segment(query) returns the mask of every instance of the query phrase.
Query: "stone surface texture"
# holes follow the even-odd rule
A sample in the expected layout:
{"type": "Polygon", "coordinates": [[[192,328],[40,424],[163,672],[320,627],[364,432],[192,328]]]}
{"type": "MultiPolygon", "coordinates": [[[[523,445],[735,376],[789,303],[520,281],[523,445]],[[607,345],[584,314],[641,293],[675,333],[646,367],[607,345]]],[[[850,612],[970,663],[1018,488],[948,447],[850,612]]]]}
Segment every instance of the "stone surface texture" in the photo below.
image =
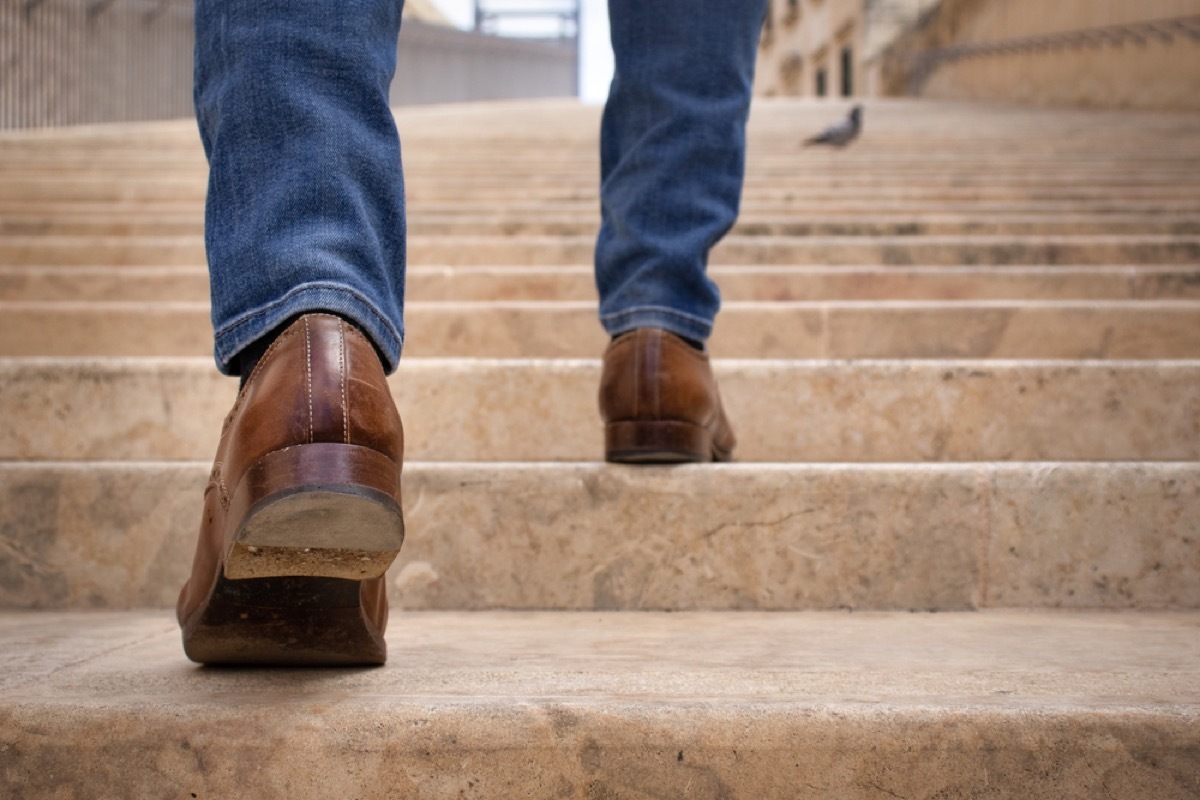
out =
{"type": "Polygon", "coordinates": [[[168,614],[6,613],[0,615],[0,782],[6,797],[338,797],[785,798],[967,797],[1092,798],[1097,796],[1191,798],[1200,784],[1200,622],[1196,614],[994,613],[978,614],[602,614],[490,613],[400,614],[391,622],[389,666],[372,670],[243,670],[198,668],[184,661],[168,614]]]}
{"type": "MultiPolygon", "coordinates": [[[[1200,361],[857,361],[719,360],[714,363],[724,401],[740,437],[736,457],[743,462],[860,462],[1042,460],[1200,460],[1200,361]]],[[[233,402],[237,381],[219,376],[207,359],[0,359],[0,415],[25,423],[0,430],[0,459],[204,460],[212,457],[223,417],[233,402]]],[[[390,384],[406,424],[406,456],[418,461],[587,461],[601,458],[602,433],[596,411],[599,364],[596,360],[435,359],[405,359],[390,384]]]]}
{"type": "Polygon", "coordinates": [[[734,465],[635,468],[602,465],[595,385],[603,346],[591,266],[599,208],[595,156],[601,109],[557,101],[399,109],[411,234],[406,359],[391,383],[409,431],[403,490],[409,541],[387,578],[393,609],[389,666],[371,670],[218,670],[185,662],[171,608],[188,571],[216,438],[236,385],[213,371],[202,228],[206,167],[194,121],[0,133],[0,562],[0,798],[517,798],[774,800],[1200,798],[1200,116],[870,100],[865,135],[838,153],[799,146],[804,133],[830,123],[828,103],[755,102],[741,218],[709,260],[724,301],[710,352],[741,442],[734,465]]]}
{"type": "MultiPolygon", "coordinates": [[[[1200,300],[1095,301],[856,301],[726,302],[715,326],[712,353],[718,358],[851,359],[891,358],[1192,359],[1200,357],[1200,300]]],[[[175,302],[0,302],[0,356],[201,356],[211,351],[212,329],[207,304],[175,302]]],[[[608,339],[597,323],[595,303],[587,301],[410,302],[406,308],[406,357],[541,358],[595,358],[608,339]]]]}
{"type": "MultiPolygon", "coordinates": [[[[393,603],[410,609],[884,609],[953,610],[994,607],[1200,608],[1200,501],[1200,463],[764,465],[640,469],[597,464],[408,464],[403,477],[408,538],[390,577],[393,603]]],[[[171,608],[190,562],[208,463],[79,464],[50,462],[0,466],[0,608],[171,608]]]]}
{"type": "MultiPolygon", "coordinates": [[[[1025,266],[996,267],[944,266],[884,267],[876,266],[759,265],[709,268],[709,274],[719,285],[724,299],[732,301],[913,300],[1043,300],[1200,299],[1200,267],[1193,265],[1157,266],[1148,265],[1071,267],[1025,266]]],[[[119,266],[115,267],[0,267],[0,301],[208,302],[209,279],[205,267],[119,266]]],[[[406,296],[413,301],[577,301],[597,298],[591,265],[557,265],[553,266],[412,267],[406,274],[406,296]]],[[[471,224],[456,218],[456,225],[471,224]]]]}

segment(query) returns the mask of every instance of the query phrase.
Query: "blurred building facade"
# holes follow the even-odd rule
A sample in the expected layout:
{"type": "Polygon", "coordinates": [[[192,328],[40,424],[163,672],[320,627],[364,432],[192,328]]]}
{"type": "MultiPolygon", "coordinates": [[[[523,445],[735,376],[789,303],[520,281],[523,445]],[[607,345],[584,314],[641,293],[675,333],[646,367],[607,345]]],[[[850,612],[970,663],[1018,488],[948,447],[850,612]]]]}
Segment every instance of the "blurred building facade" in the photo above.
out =
{"type": "Polygon", "coordinates": [[[904,96],[1117,108],[1200,110],[1200,0],[1004,0],[772,0],[762,34],[756,94],[811,97],[904,96]]]}
{"type": "MultiPolygon", "coordinates": [[[[193,0],[0,0],[0,129],[187,117],[192,115],[193,0]]],[[[429,103],[512,98],[572,96],[577,93],[577,48],[573,42],[525,41],[454,29],[430,0],[407,0],[391,97],[393,104],[429,103]]]]}
{"type": "Polygon", "coordinates": [[[769,0],[762,36],[755,86],[756,94],[767,96],[829,97],[876,96],[882,92],[882,78],[878,71],[882,54],[897,38],[913,28],[923,15],[938,4],[938,0],[769,0]]]}

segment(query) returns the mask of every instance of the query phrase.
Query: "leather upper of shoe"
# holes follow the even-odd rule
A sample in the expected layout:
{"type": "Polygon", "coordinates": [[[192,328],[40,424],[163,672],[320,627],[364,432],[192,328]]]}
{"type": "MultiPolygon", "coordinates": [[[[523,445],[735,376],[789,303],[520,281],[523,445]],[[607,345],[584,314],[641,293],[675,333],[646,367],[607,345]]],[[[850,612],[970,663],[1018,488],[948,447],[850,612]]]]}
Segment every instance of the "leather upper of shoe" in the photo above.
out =
{"type": "Polygon", "coordinates": [[[605,423],[631,421],[676,421],[693,423],[707,428],[712,435],[715,447],[727,453],[735,447],[736,440],[723,408],[708,356],[671,332],[655,328],[641,328],[619,336],[610,343],[604,355],[599,398],[601,415],[605,423]]]}
{"type": "MultiPolygon", "coordinates": [[[[403,427],[374,346],[358,330],[335,315],[316,313],[300,317],[277,336],[245,383],[224,422],[215,461],[205,493],[205,508],[191,578],[182,590],[176,610],[182,623],[203,603],[217,577],[227,543],[226,516],[235,490],[248,469],[264,456],[289,447],[312,443],[340,443],[363,446],[384,454],[398,465],[403,461],[403,427]]],[[[382,596],[378,587],[363,585],[363,598],[377,604],[382,596]]],[[[400,485],[395,486],[395,498],[400,501],[400,485]]]]}

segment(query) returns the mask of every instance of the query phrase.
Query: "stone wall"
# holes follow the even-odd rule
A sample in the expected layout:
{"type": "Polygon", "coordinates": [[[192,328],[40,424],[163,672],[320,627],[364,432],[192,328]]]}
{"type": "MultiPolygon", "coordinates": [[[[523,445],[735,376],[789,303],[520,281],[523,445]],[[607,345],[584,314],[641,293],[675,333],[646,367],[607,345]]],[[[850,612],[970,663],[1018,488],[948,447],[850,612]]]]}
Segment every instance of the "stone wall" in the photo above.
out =
{"type": "MultiPolygon", "coordinates": [[[[1052,3],[1036,0],[943,0],[940,6],[892,48],[883,64],[882,94],[894,96],[915,95],[940,99],[995,100],[1044,105],[1181,110],[1200,110],[1200,42],[1180,27],[1161,26],[1152,31],[1144,23],[1200,16],[1200,0],[1062,0],[1052,3]],[[1009,43],[1006,48],[980,46],[1009,43]]],[[[1200,23],[1184,26],[1200,35],[1200,23]]]]}
{"type": "Polygon", "coordinates": [[[873,96],[879,94],[877,58],[895,38],[913,25],[923,12],[936,4],[936,0],[770,0],[762,37],[755,86],[756,94],[768,96],[838,97],[849,96],[873,96]]]}
{"type": "Polygon", "coordinates": [[[768,96],[840,96],[843,83],[841,51],[848,47],[852,54],[850,84],[854,83],[853,67],[860,53],[862,37],[861,12],[862,0],[770,0],[761,40],[755,87],[756,94],[768,96]]]}

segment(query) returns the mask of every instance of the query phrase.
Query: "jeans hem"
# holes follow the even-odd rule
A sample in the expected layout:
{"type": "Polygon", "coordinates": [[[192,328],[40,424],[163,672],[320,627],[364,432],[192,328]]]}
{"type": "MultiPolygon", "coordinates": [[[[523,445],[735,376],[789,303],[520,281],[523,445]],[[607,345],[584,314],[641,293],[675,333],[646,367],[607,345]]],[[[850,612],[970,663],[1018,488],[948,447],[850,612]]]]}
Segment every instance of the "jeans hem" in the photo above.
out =
{"type": "Polygon", "coordinates": [[[396,370],[402,351],[404,338],[403,321],[397,326],[368,299],[355,289],[343,285],[327,283],[305,283],[291,290],[279,300],[252,310],[217,328],[214,339],[214,354],[218,370],[224,375],[236,375],[236,357],[244,348],[298,314],[322,311],[334,313],[356,324],[372,341],[384,359],[384,369],[389,375],[396,370]]]}
{"type": "Polygon", "coordinates": [[[601,315],[601,323],[609,336],[617,336],[639,328],[661,328],[682,337],[703,343],[710,337],[712,330],[712,320],[660,306],[647,306],[601,315]]]}

